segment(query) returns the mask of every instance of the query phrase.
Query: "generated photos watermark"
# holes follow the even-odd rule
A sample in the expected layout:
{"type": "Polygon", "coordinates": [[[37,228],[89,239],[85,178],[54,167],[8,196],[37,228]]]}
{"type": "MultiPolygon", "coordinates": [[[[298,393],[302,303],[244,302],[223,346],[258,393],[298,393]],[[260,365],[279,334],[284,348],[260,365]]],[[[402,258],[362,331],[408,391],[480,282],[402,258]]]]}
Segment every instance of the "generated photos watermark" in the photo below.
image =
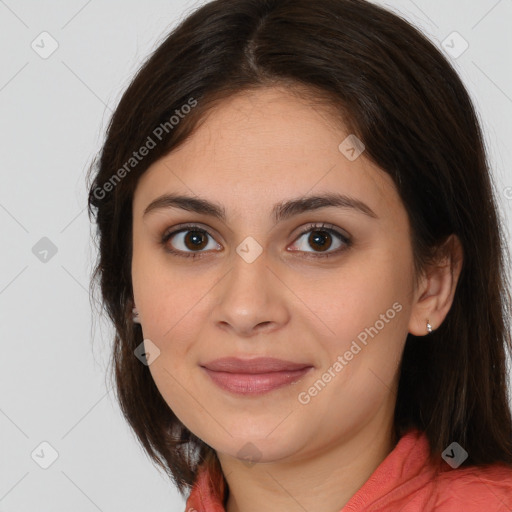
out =
{"type": "Polygon", "coordinates": [[[303,391],[298,394],[298,400],[300,404],[306,405],[326,387],[349,363],[368,343],[368,337],[374,338],[403,308],[400,303],[396,302],[385,313],[380,315],[379,319],[371,326],[366,328],[357,335],[357,340],[353,340],[349,348],[343,355],[339,355],[333,363],[307,391],[303,391]]]}
{"type": "Polygon", "coordinates": [[[163,140],[164,134],[169,134],[194,107],[198,104],[197,100],[192,97],[179,108],[175,110],[173,115],[166,121],[157,126],[147,138],[143,145],[138,150],[133,152],[131,157],[100,187],[95,188],[93,194],[96,199],[101,200],[105,198],[108,193],[114,190],[115,186],[141,162],[159,142],[163,140]]]}

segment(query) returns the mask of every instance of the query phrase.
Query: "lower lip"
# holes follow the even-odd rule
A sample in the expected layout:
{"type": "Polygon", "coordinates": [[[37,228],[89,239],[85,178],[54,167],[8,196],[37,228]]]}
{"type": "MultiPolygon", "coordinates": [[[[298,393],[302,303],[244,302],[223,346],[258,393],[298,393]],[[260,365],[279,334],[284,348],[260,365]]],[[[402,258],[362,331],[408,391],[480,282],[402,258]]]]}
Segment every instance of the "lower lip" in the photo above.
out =
{"type": "Polygon", "coordinates": [[[259,374],[235,373],[213,371],[203,367],[215,384],[227,391],[240,395],[260,395],[293,383],[299,380],[313,368],[308,367],[298,370],[263,373],[259,374]]]}

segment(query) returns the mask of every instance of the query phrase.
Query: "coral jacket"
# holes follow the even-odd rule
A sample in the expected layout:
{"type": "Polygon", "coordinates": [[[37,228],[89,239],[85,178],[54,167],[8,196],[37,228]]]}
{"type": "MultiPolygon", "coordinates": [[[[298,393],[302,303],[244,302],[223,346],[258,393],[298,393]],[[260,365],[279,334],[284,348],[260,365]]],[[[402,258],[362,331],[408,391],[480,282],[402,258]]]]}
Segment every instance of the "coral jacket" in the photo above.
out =
{"type": "MultiPolygon", "coordinates": [[[[339,512],[349,512],[508,512],[512,512],[512,468],[499,464],[482,467],[459,467],[455,470],[442,460],[438,468],[428,464],[428,440],[424,434],[418,430],[413,429],[403,436],[392,451],[381,463],[366,482],[339,512]]],[[[222,485],[216,485],[212,482],[219,482],[219,475],[209,475],[206,470],[200,469],[186,504],[186,512],[225,512],[224,503],[226,492],[222,485]]]]}

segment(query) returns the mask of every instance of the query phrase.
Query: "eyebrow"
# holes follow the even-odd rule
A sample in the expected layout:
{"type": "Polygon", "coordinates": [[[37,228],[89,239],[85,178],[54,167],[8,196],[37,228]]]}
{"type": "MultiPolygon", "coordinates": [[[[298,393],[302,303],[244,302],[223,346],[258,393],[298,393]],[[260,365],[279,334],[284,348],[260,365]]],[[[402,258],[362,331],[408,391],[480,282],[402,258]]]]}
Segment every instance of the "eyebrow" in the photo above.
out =
{"type": "MultiPolygon", "coordinates": [[[[335,207],[343,209],[352,209],[374,219],[379,219],[375,213],[368,205],[361,201],[343,194],[333,193],[327,193],[319,195],[308,196],[287,200],[276,204],[272,209],[271,214],[275,223],[285,220],[295,215],[328,207],[335,207]]],[[[226,222],[226,212],[222,205],[201,198],[184,195],[170,194],[165,194],[158,197],[154,200],[145,208],[143,216],[157,210],[172,208],[177,208],[214,217],[226,222]]]]}

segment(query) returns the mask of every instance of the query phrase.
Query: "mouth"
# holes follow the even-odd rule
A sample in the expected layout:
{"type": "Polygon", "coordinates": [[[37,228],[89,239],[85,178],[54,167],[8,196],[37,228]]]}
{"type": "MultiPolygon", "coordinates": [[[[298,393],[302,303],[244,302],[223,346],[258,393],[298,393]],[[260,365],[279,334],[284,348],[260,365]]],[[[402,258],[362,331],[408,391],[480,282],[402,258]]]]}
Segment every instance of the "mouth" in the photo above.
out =
{"type": "Polygon", "coordinates": [[[261,395],[296,382],[305,376],[314,366],[308,363],[297,363],[273,358],[263,357],[252,359],[241,359],[233,357],[229,357],[211,361],[200,366],[217,386],[224,390],[237,395],[261,395]]]}

